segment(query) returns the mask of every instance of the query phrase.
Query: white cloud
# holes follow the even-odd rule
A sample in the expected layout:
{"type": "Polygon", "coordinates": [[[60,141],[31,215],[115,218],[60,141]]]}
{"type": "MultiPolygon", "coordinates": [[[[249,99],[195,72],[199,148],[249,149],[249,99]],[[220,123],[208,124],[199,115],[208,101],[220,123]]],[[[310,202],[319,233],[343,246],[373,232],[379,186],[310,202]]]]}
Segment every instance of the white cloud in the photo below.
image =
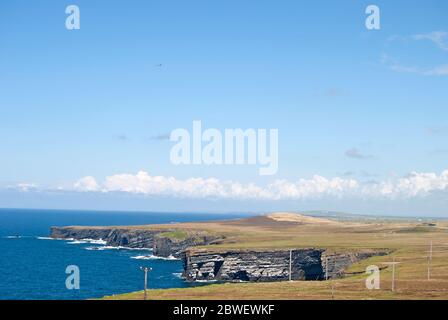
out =
{"type": "Polygon", "coordinates": [[[400,192],[407,196],[416,196],[420,194],[427,194],[433,191],[442,191],[448,189],[448,170],[444,170],[440,176],[434,173],[420,173],[414,172],[409,175],[409,177],[403,178],[398,180],[397,187],[397,192],[400,192]]]}
{"type": "Polygon", "coordinates": [[[277,200],[284,199],[297,199],[314,198],[322,196],[335,196],[340,197],[349,194],[358,188],[358,182],[352,179],[343,179],[338,177],[329,179],[315,174],[311,179],[301,179],[296,182],[291,182],[284,180],[278,180],[268,186],[268,191],[272,198],[277,200]]]}
{"type": "Polygon", "coordinates": [[[442,65],[436,66],[429,68],[421,68],[413,66],[406,66],[401,64],[396,60],[385,54],[383,54],[381,60],[382,63],[392,70],[397,72],[406,73],[411,73],[420,75],[425,76],[444,76],[448,75],[448,65],[442,65]]]}
{"type": "Polygon", "coordinates": [[[418,34],[411,36],[412,39],[417,40],[427,40],[432,42],[437,45],[440,49],[448,51],[448,32],[442,31],[435,31],[430,33],[422,34],[418,34]]]}
{"type": "MultiPolygon", "coordinates": [[[[423,68],[423,67],[404,65],[395,59],[383,53],[381,58],[381,62],[386,65],[392,70],[398,72],[407,73],[411,73],[426,76],[448,76],[448,65],[446,64],[423,68]]],[[[445,51],[448,51],[448,32],[444,31],[435,31],[427,33],[421,34],[417,34],[409,36],[404,37],[400,36],[393,36],[388,39],[392,42],[399,40],[405,40],[409,39],[419,41],[429,41],[435,44],[436,46],[445,51]]]]}
{"type": "Polygon", "coordinates": [[[32,190],[38,189],[39,186],[37,184],[33,183],[19,183],[18,185],[17,183],[17,188],[22,191],[26,192],[32,190]]]}
{"type": "Polygon", "coordinates": [[[371,185],[365,186],[362,189],[362,193],[365,195],[377,197],[402,198],[409,198],[428,195],[433,192],[442,191],[448,191],[448,170],[444,170],[439,176],[435,173],[423,173],[413,172],[406,177],[400,178],[395,181],[383,182],[371,185]]]}
{"type": "Polygon", "coordinates": [[[90,177],[92,176],[88,176],[78,180],[74,185],[74,189],[78,191],[90,192],[99,190],[99,186],[95,179],[96,178],[90,177]]]}
{"type": "Polygon", "coordinates": [[[448,75],[448,63],[447,65],[443,65],[437,66],[431,69],[427,70],[423,72],[424,75],[433,76],[441,76],[448,75]]]}
{"type": "Polygon", "coordinates": [[[74,190],[79,191],[104,192],[121,192],[154,196],[166,196],[182,198],[205,198],[238,199],[283,200],[296,200],[313,199],[325,197],[334,197],[338,198],[347,197],[393,198],[406,198],[424,196],[436,191],[448,191],[448,169],[439,175],[432,173],[421,173],[413,172],[408,176],[392,180],[365,184],[353,179],[345,179],[340,177],[328,178],[316,175],[309,179],[300,179],[296,181],[278,180],[263,186],[252,183],[245,184],[233,181],[224,181],[214,178],[192,178],[180,180],[173,177],[153,176],[142,170],[136,174],[120,174],[107,177],[103,183],[98,184],[94,178],[89,176],[81,179],[75,183],[74,190]]]}

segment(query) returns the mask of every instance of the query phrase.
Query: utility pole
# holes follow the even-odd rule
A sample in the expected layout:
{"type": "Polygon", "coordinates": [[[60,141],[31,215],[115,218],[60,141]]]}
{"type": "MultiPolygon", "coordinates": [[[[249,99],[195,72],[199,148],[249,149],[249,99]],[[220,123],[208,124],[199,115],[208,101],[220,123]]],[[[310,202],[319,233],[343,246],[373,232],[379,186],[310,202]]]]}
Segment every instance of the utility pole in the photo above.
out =
{"type": "Polygon", "coordinates": [[[433,247],[433,243],[431,240],[430,245],[430,246],[428,258],[428,263],[427,276],[429,282],[430,279],[430,268],[432,259],[433,247]]]}
{"type": "Polygon", "coordinates": [[[144,300],[147,300],[147,286],[148,272],[152,270],[152,268],[144,267],[140,267],[140,271],[141,269],[144,273],[144,300]]]}
{"type": "Polygon", "coordinates": [[[289,256],[289,281],[292,281],[292,249],[290,249],[289,256]]]}
{"type": "Polygon", "coordinates": [[[395,257],[393,258],[392,271],[392,291],[396,290],[395,289],[395,257]]]}
{"type": "Polygon", "coordinates": [[[334,286],[332,282],[331,284],[331,288],[332,300],[334,300],[334,286]]]}
{"type": "Polygon", "coordinates": [[[401,262],[395,262],[395,257],[393,257],[393,261],[391,262],[385,262],[381,264],[387,265],[391,265],[392,267],[392,278],[391,291],[394,292],[395,290],[395,265],[399,264],[401,262]]]}

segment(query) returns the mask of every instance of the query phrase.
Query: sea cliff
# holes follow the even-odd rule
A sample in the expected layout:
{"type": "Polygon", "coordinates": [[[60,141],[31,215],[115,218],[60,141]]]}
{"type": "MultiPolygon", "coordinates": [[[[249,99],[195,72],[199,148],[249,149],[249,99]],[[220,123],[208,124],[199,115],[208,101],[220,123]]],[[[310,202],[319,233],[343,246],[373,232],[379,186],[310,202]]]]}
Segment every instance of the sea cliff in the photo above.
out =
{"type": "Polygon", "coordinates": [[[75,239],[79,240],[86,239],[104,240],[108,246],[146,249],[152,249],[154,255],[165,257],[171,256],[180,257],[186,248],[194,246],[206,245],[219,243],[222,238],[203,232],[197,232],[193,231],[185,232],[174,229],[152,230],[133,228],[118,228],[96,227],[51,227],[51,238],[66,239],[75,239]]]}
{"type": "Polygon", "coordinates": [[[208,280],[264,282],[290,280],[323,280],[343,277],[347,268],[351,265],[361,260],[374,256],[388,254],[384,251],[346,252],[336,252],[328,253],[325,249],[303,248],[302,249],[265,251],[238,251],[216,252],[196,252],[187,250],[183,256],[184,278],[189,281],[204,281],[208,280]]]}
{"type": "Polygon", "coordinates": [[[128,227],[52,227],[50,237],[66,239],[101,239],[109,246],[152,249],[154,255],[165,257],[172,256],[182,259],[184,269],[183,276],[186,281],[239,281],[262,282],[293,280],[322,280],[343,277],[347,268],[354,263],[373,256],[388,254],[383,250],[372,250],[356,251],[344,250],[336,252],[320,248],[281,249],[271,250],[220,250],[213,246],[226,240],[224,236],[213,234],[203,231],[188,231],[177,228],[151,229],[128,227]]]}

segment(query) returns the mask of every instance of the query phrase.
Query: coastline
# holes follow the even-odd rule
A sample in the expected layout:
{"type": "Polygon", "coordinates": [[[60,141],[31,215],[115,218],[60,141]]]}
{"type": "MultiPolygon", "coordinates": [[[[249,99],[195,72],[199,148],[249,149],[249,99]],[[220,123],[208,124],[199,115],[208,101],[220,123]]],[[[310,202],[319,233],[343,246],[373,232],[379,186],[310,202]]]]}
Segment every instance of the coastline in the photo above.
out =
{"type": "Polygon", "coordinates": [[[103,239],[108,245],[127,246],[134,248],[151,248],[156,256],[181,259],[183,264],[182,278],[189,282],[219,282],[248,283],[299,281],[322,282],[351,279],[365,272],[360,267],[372,261],[387,260],[406,249],[401,243],[402,239],[394,239],[398,236],[415,240],[414,234],[429,234],[438,233],[446,227],[418,222],[400,221],[379,222],[342,221],[313,217],[292,213],[275,213],[266,215],[236,220],[190,223],[120,227],[61,227],[52,229],[52,237],[69,237],[81,240],[87,237],[103,239]],[[359,237],[358,241],[353,242],[353,237],[359,237]]]}

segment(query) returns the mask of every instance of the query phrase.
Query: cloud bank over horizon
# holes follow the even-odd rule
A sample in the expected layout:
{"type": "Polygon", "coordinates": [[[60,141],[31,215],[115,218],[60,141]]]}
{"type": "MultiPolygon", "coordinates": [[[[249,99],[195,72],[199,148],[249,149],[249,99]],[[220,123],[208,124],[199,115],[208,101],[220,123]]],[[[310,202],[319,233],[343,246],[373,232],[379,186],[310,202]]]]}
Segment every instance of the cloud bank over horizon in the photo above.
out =
{"type": "Polygon", "coordinates": [[[295,181],[279,179],[264,185],[212,178],[195,177],[181,180],[174,177],[154,176],[145,171],[140,171],[135,174],[117,174],[108,176],[101,182],[91,176],[84,177],[67,187],[42,187],[37,184],[23,183],[8,187],[24,192],[41,191],[53,191],[87,193],[121,193],[189,199],[222,199],[245,200],[267,200],[271,201],[290,200],[312,200],[325,198],[342,199],[384,199],[389,200],[421,198],[437,193],[448,191],[448,170],[444,170],[441,174],[412,172],[405,176],[382,181],[370,181],[366,182],[350,178],[333,177],[331,178],[315,175],[309,178],[302,178],[295,181]]]}

